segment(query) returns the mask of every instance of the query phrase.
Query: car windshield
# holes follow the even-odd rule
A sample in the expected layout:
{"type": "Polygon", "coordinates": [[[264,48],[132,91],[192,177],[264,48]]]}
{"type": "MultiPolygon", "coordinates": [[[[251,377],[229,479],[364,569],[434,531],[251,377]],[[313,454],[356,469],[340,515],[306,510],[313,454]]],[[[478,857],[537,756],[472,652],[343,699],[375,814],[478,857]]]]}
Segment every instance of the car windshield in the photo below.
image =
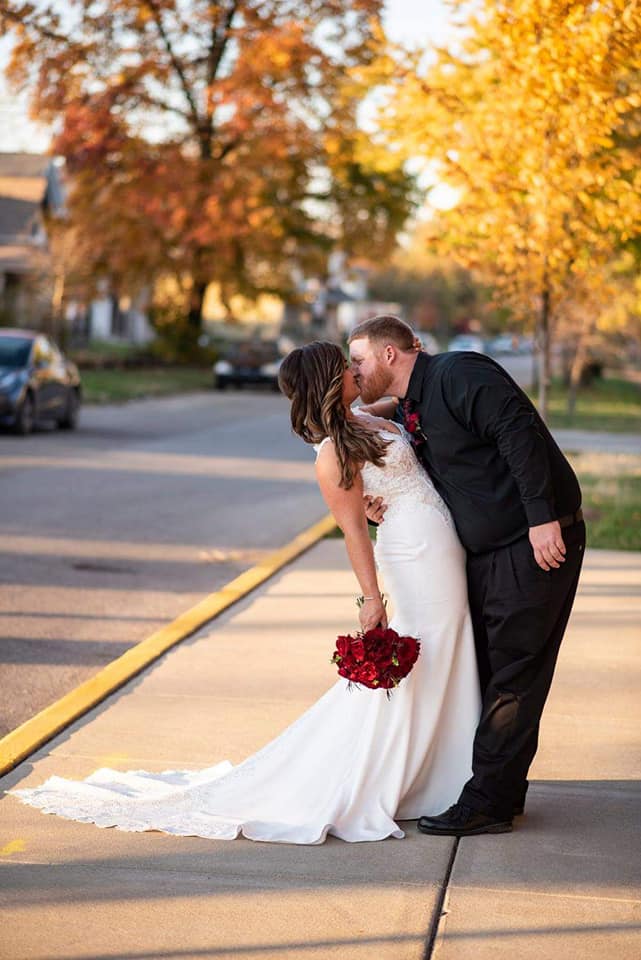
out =
{"type": "Polygon", "coordinates": [[[19,368],[25,366],[28,361],[32,340],[19,337],[5,336],[0,336],[0,367],[19,368]]]}

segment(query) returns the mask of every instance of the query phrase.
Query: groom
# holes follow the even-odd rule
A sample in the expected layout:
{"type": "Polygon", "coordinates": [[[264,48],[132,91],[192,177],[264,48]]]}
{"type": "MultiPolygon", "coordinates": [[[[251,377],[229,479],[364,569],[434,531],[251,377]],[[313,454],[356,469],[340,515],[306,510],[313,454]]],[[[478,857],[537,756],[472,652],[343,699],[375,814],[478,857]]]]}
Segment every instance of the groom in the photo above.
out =
{"type": "MultiPolygon", "coordinates": [[[[528,770],[537,749],[540,720],[577,587],[586,539],[577,478],[528,398],[503,368],[484,355],[463,352],[434,355],[417,352],[413,330],[396,316],[378,316],[359,324],[349,336],[351,367],[364,401],[377,415],[394,415],[410,432],[416,454],[449,507],[467,555],[468,589],[483,702],[482,711],[474,742],[471,779],[464,785],[458,802],[440,815],[421,817],[417,826],[422,833],[457,837],[511,831],[513,817],[523,812],[528,770]],[[384,397],[400,397],[394,412],[390,401],[375,402],[384,397]]],[[[369,501],[366,508],[370,521],[384,522],[385,504],[369,501]]]]}

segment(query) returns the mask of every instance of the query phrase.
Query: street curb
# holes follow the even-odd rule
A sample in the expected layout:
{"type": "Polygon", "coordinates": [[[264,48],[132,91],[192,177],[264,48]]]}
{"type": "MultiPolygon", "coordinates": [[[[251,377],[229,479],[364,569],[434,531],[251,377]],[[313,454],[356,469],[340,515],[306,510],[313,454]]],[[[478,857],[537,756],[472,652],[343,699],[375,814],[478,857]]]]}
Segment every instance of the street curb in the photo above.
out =
{"type": "Polygon", "coordinates": [[[174,620],[134,646],[90,678],[16,728],[0,740],[0,777],[5,774],[67,726],[99,703],[172,647],[185,639],[252,591],[335,529],[336,525],[332,515],[327,516],[298,535],[287,544],[204,599],[174,620]]]}

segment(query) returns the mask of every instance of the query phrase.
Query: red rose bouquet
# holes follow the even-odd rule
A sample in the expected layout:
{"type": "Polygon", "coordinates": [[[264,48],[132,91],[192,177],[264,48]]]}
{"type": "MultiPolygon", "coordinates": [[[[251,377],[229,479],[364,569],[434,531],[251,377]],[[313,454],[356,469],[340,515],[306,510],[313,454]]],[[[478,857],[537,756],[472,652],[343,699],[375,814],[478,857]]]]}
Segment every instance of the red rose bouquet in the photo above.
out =
{"type": "Polygon", "coordinates": [[[337,637],[335,650],[331,662],[337,664],[339,675],[347,679],[352,684],[362,685],[372,689],[385,689],[389,698],[391,689],[397,686],[404,677],[408,675],[418,657],[420,650],[420,642],[413,637],[401,636],[392,629],[375,628],[354,636],[349,635],[337,637]]]}

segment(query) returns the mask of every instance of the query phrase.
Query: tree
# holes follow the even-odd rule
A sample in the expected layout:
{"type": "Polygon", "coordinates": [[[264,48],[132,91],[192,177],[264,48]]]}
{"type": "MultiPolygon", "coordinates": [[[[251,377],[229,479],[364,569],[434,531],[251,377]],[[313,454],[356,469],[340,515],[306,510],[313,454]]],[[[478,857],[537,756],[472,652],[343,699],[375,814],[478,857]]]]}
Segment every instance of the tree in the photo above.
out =
{"type": "Polygon", "coordinates": [[[638,260],[630,250],[625,250],[611,261],[582,279],[559,306],[558,336],[562,343],[572,345],[565,372],[568,388],[568,414],[574,414],[578,390],[581,385],[589,382],[602,371],[604,366],[621,367],[626,358],[631,344],[635,342],[641,346],[641,277],[638,260]]]}
{"type": "Polygon", "coordinates": [[[378,22],[381,0],[222,0],[123,0],[109,5],[73,0],[63,6],[55,2],[2,4],[2,22],[16,35],[9,72],[15,85],[31,86],[33,115],[57,125],[52,151],[65,157],[71,186],[70,219],[79,233],[93,232],[88,247],[93,274],[107,273],[117,285],[149,285],[159,274],[172,275],[184,298],[190,327],[198,334],[207,284],[217,282],[224,303],[233,293],[284,292],[290,287],[292,264],[315,265],[330,246],[352,240],[363,217],[376,225],[370,243],[386,250],[410,207],[411,182],[399,165],[385,167],[357,148],[358,91],[350,81],[350,70],[374,58],[383,40],[378,22]],[[349,194],[353,182],[364,188],[349,194]]]}
{"type": "Polygon", "coordinates": [[[485,314],[486,293],[466,269],[455,263],[429,253],[426,241],[426,227],[419,224],[414,230],[407,244],[397,248],[389,262],[373,270],[368,277],[368,293],[374,300],[395,302],[401,305],[408,320],[417,330],[430,330],[444,343],[454,330],[466,329],[468,322],[485,314]]]}
{"type": "MultiPolygon", "coordinates": [[[[395,141],[409,154],[419,155],[434,166],[439,176],[458,191],[458,203],[434,220],[434,246],[479,271],[494,284],[502,299],[524,318],[536,311],[541,360],[539,406],[545,417],[550,366],[551,330],[563,307],[576,293],[583,302],[599,294],[589,278],[598,274],[622,246],[638,233],[641,222],[641,168],[639,162],[641,106],[641,7],[638,0],[482,0],[473,7],[451,50],[438,50],[431,63],[414,54],[385,69],[393,91],[384,120],[395,141]]],[[[469,14],[469,3],[451,2],[453,10],[469,14]]]]}

